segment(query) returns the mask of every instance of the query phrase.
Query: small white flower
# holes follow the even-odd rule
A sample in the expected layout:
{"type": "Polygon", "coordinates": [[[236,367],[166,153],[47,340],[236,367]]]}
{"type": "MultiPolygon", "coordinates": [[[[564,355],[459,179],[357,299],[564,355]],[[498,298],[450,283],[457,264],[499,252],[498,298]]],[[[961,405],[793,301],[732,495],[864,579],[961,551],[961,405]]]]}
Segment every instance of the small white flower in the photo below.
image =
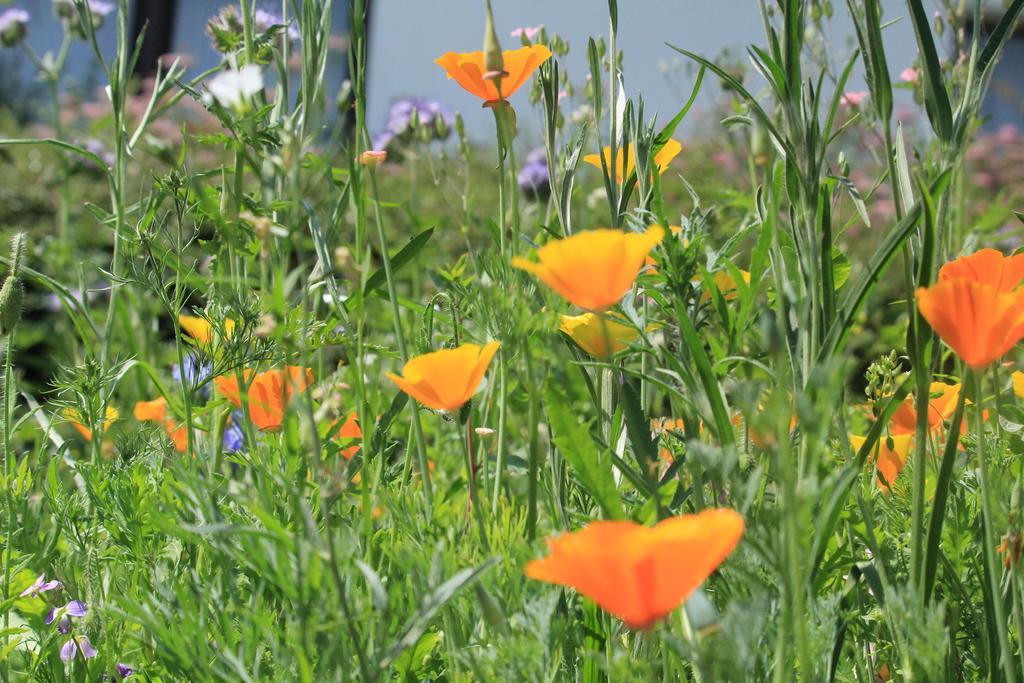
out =
{"type": "Polygon", "coordinates": [[[258,66],[249,64],[238,70],[228,70],[219,74],[207,83],[208,96],[226,108],[230,108],[240,113],[246,111],[250,105],[253,97],[264,89],[264,84],[262,72],[258,66]]]}

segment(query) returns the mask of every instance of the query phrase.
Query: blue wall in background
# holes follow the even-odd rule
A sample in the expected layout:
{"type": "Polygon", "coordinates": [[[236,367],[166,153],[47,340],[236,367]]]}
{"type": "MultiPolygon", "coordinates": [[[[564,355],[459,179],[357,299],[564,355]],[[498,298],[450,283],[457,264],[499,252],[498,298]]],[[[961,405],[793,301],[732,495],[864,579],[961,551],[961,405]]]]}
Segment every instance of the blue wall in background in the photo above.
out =
{"type": "MultiPolygon", "coordinates": [[[[438,99],[454,110],[461,110],[472,135],[489,136],[494,123],[490,112],[448,80],[433,60],[448,50],[468,51],[480,48],[484,6],[480,0],[374,0],[369,65],[369,122],[372,132],[386,125],[388,103],[399,96],[416,95],[438,99]]],[[[644,94],[648,112],[659,112],[662,121],[676,111],[685,98],[691,83],[678,66],[686,60],[666,46],[668,42],[714,58],[726,47],[739,59],[746,45],[764,41],[757,3],[752,0],[632,0],[620,3],[620,46],[625,52],[625,82],[628,95],[644,94]]],[[[494,0],[495,15],[505,47],[516,47],[516,41],[507,35],[514,27],[541,24],[567,38],[573,48],[565,64],[576,83],[582,83],[586,73],[586,37],[608,34],[606,4],[598,0],[494,0]]],[[[216,64],[219,57],[211,48],[205,32],[206,20],[226,2],[203,0],[180,0],[174,36],[174,51],[192,56],[191,74],[216,64]]],[[[986,107],[994,125],[1022,121],[1019,93],[1024,91],[1024,40],[1012,40],[993,84],[993,97],[986,107]]],[[[916,42],[902,0],[883,0],[887,20],[898,20],[884,31],[894,80],[916,55],[916,42]]],[[[52,0],[13,0],[33,13],[28,41],[38,53],[56,49],[60,36],[60,23],[52,14],[52,0]]],[[[64,88],[92,97],[104,80],[88,48],[80,42],[73,47],[64,88]]],[[[854,38],[842,3],[838,3],[831,41],[839,58],[848,54],[854,38]]],[[[345,60],[343,52],[332,52],[327,88],[332,98],[339,88],[345,60]]],[[[332,11],[336,35],[344,35],[347,22],[347,0],[334,0],[332,11]]],[[[698,106],[710,104],[719,87],[709,77],[698,106]]],[[[111,21],[100,32],[101,41],[111,52],[115,35],[111,21]]],[[[850,89],[864,89],[863,68],[856,67],[850,89]]],[[[531,113],[521,115],[523,129],[537,128],[531,113]]],[[[32,67],[22,56],[21,64],[26,75],[31,77],[32,67]]],[[[280,7],[277,1],[266,3],[268,7],[280,7]]],[[[524,92],[514,99],[520,103],[526,96],[524,92]]]]}

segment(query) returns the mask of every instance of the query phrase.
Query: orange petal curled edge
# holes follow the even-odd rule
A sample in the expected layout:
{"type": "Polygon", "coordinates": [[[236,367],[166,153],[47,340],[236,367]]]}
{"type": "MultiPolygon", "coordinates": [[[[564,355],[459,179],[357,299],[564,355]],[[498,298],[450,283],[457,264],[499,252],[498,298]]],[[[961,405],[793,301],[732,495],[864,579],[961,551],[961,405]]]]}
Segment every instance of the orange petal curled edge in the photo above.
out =
{"type": "Polygon", "coordinates": [[[700,513],[667,519],[650,528],[628,521],[603,521],[593,522],[577,532],[566,533],[549,540],[550,553],[547,557],[529,562],[524,569],[527,577],[573,588],[635,629],[647,628],[673,611],[724,561],[740,540],[744,527],[743,519],[737,512],[727,509],[710,509],[700,513]]]}
{"type": "Polygon", "coordinates": [[[963,256],[943,265],[939,272],[939,281],[958,279],[967,279],[994,287],[1001,293],[1008,293],[1017,288],[1024,279],[1024,254],[1018,254],[1007,257],[997,250],[986,248],[967,256],[963,256]]]}

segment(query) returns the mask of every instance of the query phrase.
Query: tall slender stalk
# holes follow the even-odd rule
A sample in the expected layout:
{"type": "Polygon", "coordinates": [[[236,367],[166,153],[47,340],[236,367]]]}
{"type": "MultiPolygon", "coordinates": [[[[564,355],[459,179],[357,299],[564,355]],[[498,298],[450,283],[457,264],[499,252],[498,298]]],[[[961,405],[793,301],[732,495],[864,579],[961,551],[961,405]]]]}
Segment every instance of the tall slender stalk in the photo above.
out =
{"type": "MultiPolygon", "coordinates": [[[[384,229],[383,217],[380,202],[375,169],[370,167],[369,172],[372,200],[380,247],[380,254],[384,268],[396,339],[402,363],[407,363],[409,356],[400,315],[397,292],[392,271],[391,261],[384,229]]],[[[419,467],[428,499],[432,499],[432,490],[429,469],[426,457],[426,445],[417,401],[411,401],[412,423],[419,467]]]]}
{"type": "MultiPolygon", "coordinates": [[[[995,556],[996,538],[993,528],[991,501],[992,491],[988,468],[988,451],[986,447],[984,409],[983,378],[981,371],[969,371],[969,376],[975,401],[975,427],[977,443],[977,454],[983,522],[982,542],[984,563],[990,591],[996,623],[993,628],[997,633],[1000,657],[1000,662],[1006,681],[1017,681],[1007,635],[1008,626],[999,573],[999,565],[995,556]]],[[[992,419],[998,420],[998,415],[992,419]]]]}

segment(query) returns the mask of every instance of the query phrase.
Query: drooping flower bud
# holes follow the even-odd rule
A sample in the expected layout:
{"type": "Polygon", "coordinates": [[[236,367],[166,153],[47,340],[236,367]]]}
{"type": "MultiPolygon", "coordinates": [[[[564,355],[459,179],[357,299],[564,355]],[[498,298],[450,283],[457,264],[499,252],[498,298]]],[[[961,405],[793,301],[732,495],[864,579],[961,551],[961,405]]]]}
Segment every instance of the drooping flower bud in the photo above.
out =
{"type": "Polygon", "coordinates": [[[490,1],[488,0],[486,11],[486,19],[484,41],[484,63],[486,70],[484,78],[498,81],[508,75],[504,68],[503,55],[494,24],[490,1]]]}

